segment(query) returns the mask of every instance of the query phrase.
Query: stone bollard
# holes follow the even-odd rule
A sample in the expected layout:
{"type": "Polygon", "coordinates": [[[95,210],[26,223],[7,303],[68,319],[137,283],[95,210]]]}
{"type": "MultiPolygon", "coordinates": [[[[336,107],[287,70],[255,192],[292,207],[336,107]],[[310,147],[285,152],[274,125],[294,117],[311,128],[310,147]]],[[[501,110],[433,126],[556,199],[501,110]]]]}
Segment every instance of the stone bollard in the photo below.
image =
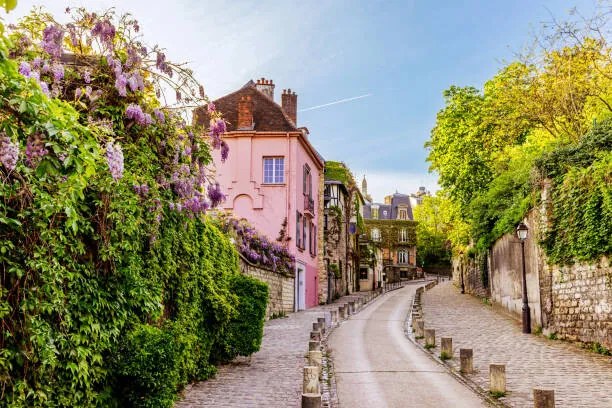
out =
{"type": "Polygon", "coordinates": [[[321,332],[317,330],[315,331],[311,331],[310,334],[310,339],[313,340],[320,342],[321,340],[321,332]]]}
{"type": "Polygon", "coordinates": [[[490,392],[494,393],[505,394],[506,390],[506,380],[505,365],[501,364],[490,364],[490,392]]]}
{"type": "Polygon", "coordinates": [[[333,326],[337,322],[338,318],[338,312],[337,310],[334,310],[330,311],[330,321],[331,319],[330,325],[333,326]]]}
{"type": "Polygon", "coordinates": [[[320,350],[320,346],[321,344],[319,341],[311,340],[309,342],[309,351],[316,351],[320,350]]]}
{"type": "Polygon", "coordinates": [[[304,408],[319,408],[323,405],[322,404],[321,394],[319,393],[314,394],[310,393],[303,393],[302,396],[302,402],[301,407],[304,408]]]}
{"type": "Polygon", "coordinates": [[[534,404],[534,408],[554,408],[555,406],[554,390],[550,389],[534,388],[533,390],[534,404]]]}
{"type": "Polygon", "coordinates": [[[320,393],[318,367],[314,366],[305,366],[303,369],[303,394],[315,394],[320,393]]]}
{"type": "Polygon", "coordinates": [[[435,329],[426,329],[424,330],[425,342],[425,346],[428,347],[435,347],[435,329]]]}
{"type": "Polygon", "coordinates": [[[314,350],[316,351],[309,351],[308,354],[308,365],[317,367],[318,371],[318,375],[321,376],[322,358],[322,351],[318,350],[314,350]]]}
{"type": "Polygon", "coordinates": [[[415,336],[419,338],[425,337],[424,336],[424,322],[422,319],[418,319],[420,320],[417,320],[416,325],[415,336]]]}
{"type": "Polygon", "coordinates": [[[451,359],[453,356],[452,342],[452,338],[446,337],[442,337],[441,340],[441,358],[444,359],[451,359]]]}
{"type": "Polygon", "coordinates": [[[349,315],[351,315],[355,313],[355,303],[354,301],[350,301],[349,303],[348,301],[349,307],[349,315]]]}
{"type": "Polygon", "coordinates": [[[338,311],[340,321],[346,317],[345,307],[343,306],[339,306],[338,311]]]}
{"type": "Polygon", "coordinates": [[[473,373],[473,349],[466,349],[460,348],[460,369],[461,373],[468,374],[473,373]]]}
{"type": "Polygon", "coordinates": [[[323,318],[319,318],[317,319],[321,329],[324,334],[326,330],[326,320],[324,316],[323,318]]]}

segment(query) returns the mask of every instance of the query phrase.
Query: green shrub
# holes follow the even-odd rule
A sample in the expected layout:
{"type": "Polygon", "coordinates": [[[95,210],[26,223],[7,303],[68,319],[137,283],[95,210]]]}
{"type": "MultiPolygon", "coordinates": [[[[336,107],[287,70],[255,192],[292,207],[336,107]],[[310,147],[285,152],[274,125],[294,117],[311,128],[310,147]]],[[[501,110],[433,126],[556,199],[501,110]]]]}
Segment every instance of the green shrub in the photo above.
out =
{"type": "Polygon", "coordinates": [[[214,358],[219,361],[229,361],[238,356],[247,356],[259,350],[261,345],[268,295],[268,288],[266,284],[247,276],[236,274],[230,280],[230,289],[232,293],[238,296],[237,315],[229,322],[215,347],[215,353],[214,358]]]}
{"type": "Polygon", "coordinates": [[[119,349],[117,373],[118,375],[116,388],[118,400],[125,406],[140,407],[172,407],[177,391],[182,384],[181,377],[181,370],[182,364],[191,359],[190,353],[196,338],[193,334],[186,333],[184,329],[178,325],[170,323],[161,328],[144,324],[136,326],[133,331],[128,334],[119,349]]]}

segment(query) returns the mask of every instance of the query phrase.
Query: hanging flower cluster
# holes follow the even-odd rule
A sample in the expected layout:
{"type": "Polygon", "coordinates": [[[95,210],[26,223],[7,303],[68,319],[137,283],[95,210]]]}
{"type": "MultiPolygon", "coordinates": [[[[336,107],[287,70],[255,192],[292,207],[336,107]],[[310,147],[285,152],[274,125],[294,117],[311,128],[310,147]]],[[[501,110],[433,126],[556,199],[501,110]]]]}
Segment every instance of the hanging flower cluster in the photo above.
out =
{"type": "Polygon", "coordinates": [[[121,146],[112,142],[108,142],[106,146],[106,157],[109,168],[112,176],[115,181],[120,179],[123,175],[124,167],[124,161],[123,152],[121,146]]]}
{"type": "Polygon", "coordinates": [[[239,221],[228,216],[221,216],[221,228],[227,233],[235,237],[235,243],[236,247],[243,257],[249,261],[272,269],[277,272],[284,273],[292,273],[295,267],[295,257],[290,253],[286,247],[276,242],[271,242],[266,236],[262,235],[244,221],[239,221]]]}
{"type": "MultiPolygon", "coordinates": [[[[147,137],[151,134],[164,134],[162,138],[155,138],[160,154],[166,155],[165,167],[157,179],[159,189],[172,191],[174,198],[167,203],[171,210],[193,214],[201,213],[222,203],[225,198],[220,186],[210,175],[215,174],[208,169],[210,149],[220,149],[223,162],[228,158],[229,148],[222,137],[226,130],[226,123],[208,100],[201,85],[193,77],[193,72],[181,64],[176,64],[168,60],[163,48],[145,46],[140,39],[138,22],[127,14],[116,19],[113,9],[102,14],[91,13],[82,8],[65,10],[73,19],[67,24],[58,23],[48,14],[34,12],[35,18],[10,26],[13,45],[11,56],[20,61],[19,74],[36,82],[47,95],[73,102],[76,109],[87,116],[89,124],[103,129],[101,145],[105,147],[105,156],[111,178],[117,182],[123,177],[125,167],[123,150],[117,140],[123,140],[124,136],[117,137],[117,132],[131,131],[133,137],[147,137]],[[209,130],[190,127],[186,123],[190,118],[189,109],[208,104],[211,121],[209,130]],[[117,116],[110,116],[104,106],[123,107],[123,123],[117,123],[117,116]]],[[[39,132],[28,138],[25,154],[25,163],[33,169],[48,152],[44,132],[39,132]]],[[[1,138],[0,143],[3,167],[14,169],[20,149],[6,138],[1,138]]],[[[150,185],[137,184],[133,191],[141,197],[147,196],[150,185]]],[[[53,150],[63,163],[68,153],[53,150]]]]}
{"type": "Polygon", "coordinates": [[[0,135],[0,163],[9,171],[13,171],[15,168],[18,160],[19,154],[19,149],[17,145],[11,141],[11,140],[3,131],[0,135]]]}

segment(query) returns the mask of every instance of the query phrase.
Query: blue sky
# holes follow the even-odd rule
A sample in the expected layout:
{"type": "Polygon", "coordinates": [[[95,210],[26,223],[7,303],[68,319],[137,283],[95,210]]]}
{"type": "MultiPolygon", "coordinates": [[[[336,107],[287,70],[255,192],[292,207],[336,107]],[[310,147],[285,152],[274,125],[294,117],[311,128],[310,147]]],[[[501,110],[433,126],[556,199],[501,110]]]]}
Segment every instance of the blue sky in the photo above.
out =
{"type": "Polygon", "coordinates": [[[221,1],[193,0],[157,1],[129,0],[43,1],[19,0],[18,8],[6,18],[9,22],[26,13],[34,5],[44,5],[61,19],[64,7],[82,5],[94,11],[114,6],[121,12],[130,12],[140,20],[146,42],[167,47],[169,58],[178,61],[189,61],[211,97],[215,98],[231,92],[249,80],[264,77],[275,80],[277,101],[283,88],[290,88],[298,93],[298,110],[366,94],[371,96],[344,103],[298,113],[298,124],[309,128],[311,142],[326,159],[345,161],[359,180],[366,173],[370,192],[377,201],[396,190],[406,193],[414,192],[421,184],[432,190],[437,189],[436,176],[428,173],[427,153],[423,146],[435,121],[436,112],[443,106],[442,92],[452,84],[480,86],[529,42],[532,33],[553,15],[563,19],[574,5],[587,16],[593,12],[597,0],[563,1],[559,0],[369,1],[221,1]]]}

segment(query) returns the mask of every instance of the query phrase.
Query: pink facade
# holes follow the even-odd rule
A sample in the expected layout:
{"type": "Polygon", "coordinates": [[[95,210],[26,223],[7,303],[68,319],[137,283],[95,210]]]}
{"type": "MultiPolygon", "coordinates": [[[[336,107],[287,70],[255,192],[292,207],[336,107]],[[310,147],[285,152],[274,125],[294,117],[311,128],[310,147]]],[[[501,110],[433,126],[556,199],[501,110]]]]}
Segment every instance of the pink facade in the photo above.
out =
{"type": "Polygon", "coordinates": [[[297,129],[291,120],[281,124],[279,132],[274,130],[278,118],[285,120],[289,119],[280,106],[274,103],[270,104],[269,98],[251,86],[214,102],[228,120],[232,121],[232,113],[238,112],[234,123],[250,123],[243,115],[251,115],[253,125],[229,127],[223,139],[228,144],[230,153],[225,164],[220,159],[219,152],[215,151],[216,178],[222,185],[227,197],[223,206],[237,217],[246,219],[258,230],[274,241],[279,236],[283,223],[287,219],[286,235],[289,239],[285,243],[296,259],[295,311],[318,305],[318,249],[319,179],[323,170],[323,161],[308,141],[306,128],[297,129]],[[265,130],[258,130],[257,119],[265,130]]]}
{"type": "Polygon", "coordinates": [[[283,222],[287,218],[287,234],[290,238],[287,244],[291,252],[296,258],[296,268],[303,267],[304,275],[302,283],[306,287],[296,297],[304,296],[306,308],[316,305],[318,284],[316,239],[319,211],[317,204],[307,210],[307,194],[304,194],[304,170],[308,165],[312,182],[311,198],[315,204],[319,202],[318,182],[321,170],[321,164],[301,132],[275,134],[237,131],[226,134],[225,140],[230,149],[230,158],[222,164],[219,156],[215,157],[217,172],[217,179],[225,189],[227,196],[224,208],[232,211],[237,218],[247,219],[253,226],[273,240],[279,237],[283,222]],[[264,183],[264,159],[283,159],[283,170],[282,183],[264,183]],[[298,242],[297,217],[302,217],[299,228],[300,236],[298,242]],[[306,224],[306,240],[302,231],[306,224]],[[311,231],[311,222],[316,227],[311,231]],[[298,248],[299,241],[305,241],[298,248]]]}

